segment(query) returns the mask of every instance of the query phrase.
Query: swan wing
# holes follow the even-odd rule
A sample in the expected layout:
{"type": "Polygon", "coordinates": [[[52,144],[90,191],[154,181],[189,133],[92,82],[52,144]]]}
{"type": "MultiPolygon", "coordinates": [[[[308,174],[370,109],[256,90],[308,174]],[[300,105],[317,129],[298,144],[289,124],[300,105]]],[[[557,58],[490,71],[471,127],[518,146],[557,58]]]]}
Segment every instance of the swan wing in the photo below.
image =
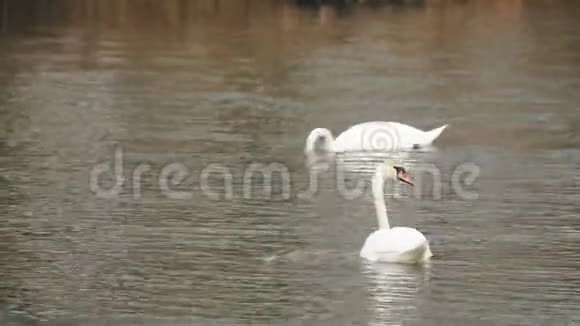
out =
{"type": "Polygon", "coordinates": [[[420,130],[411,126],[396,122],[374,121],[370,121],[352,126],[339,135],[335,141],[337,151],[388,151],[413,148],[415,146],[423,146],[428,145],[441,133],[442,129],[437,133],[431,133],[420,130]]]}

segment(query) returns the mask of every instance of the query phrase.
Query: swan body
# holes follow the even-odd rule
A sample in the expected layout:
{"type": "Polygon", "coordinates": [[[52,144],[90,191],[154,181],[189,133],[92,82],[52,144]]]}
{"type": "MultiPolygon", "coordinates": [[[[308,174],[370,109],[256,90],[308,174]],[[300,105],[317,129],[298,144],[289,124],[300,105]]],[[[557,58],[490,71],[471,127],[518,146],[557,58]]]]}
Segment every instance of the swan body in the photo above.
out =
{"type": "Polygon", "coordinates": [[[334,152],[365,151],[389,151],[406,150],[424,147],[431,145],[440,135],[446,129],[447,124],[429,131],[424,131],[408,125],[396,122],[372,121],[362,123],[352,126],[343,132],[335,139],[329,129],[321,128],[317,128],[313,130],[307,138],[305,150],[306,153],[313,151],[320,140],[322,140],[323,149],[327,151],[334,152]]]}
{"type": "Polygon", "coordinates": [[[373,262],[381,261],[386,262],[415,263],[423,262],[432,256],[428,242],[424,235],[416,229],[407,227],[395,227],[390,229],[380,229],[375,231],[367,238],[363,247],[360,253],[361,257],[373,262]]]}
{"type": "Polygon", "coordinates": [[[360,252],[360,257],[373,262],[419,263],[427,261],[432,255],[428,242],[424,235],[416,229],[408,227],[398,227],[390,228],[387,215],[386,206],[384,199],[384,182],[386,178],[397,179],[401,181],[412,185],[412,182],[408,179],[406,171],[401,167],[392,167],[385,164],[381,164],[377,168],[372,181],[373,189],[373,194],[379,228],[368,236],[360,252]]]}

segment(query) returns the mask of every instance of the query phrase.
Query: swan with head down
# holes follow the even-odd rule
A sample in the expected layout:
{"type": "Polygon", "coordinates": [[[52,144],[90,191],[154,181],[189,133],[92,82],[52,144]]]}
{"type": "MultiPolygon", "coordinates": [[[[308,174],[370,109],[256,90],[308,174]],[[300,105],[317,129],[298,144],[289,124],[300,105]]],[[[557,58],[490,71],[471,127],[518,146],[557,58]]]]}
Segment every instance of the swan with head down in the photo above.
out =
{"type": "Polygon", "coordinates": [[[374,202],[378,224],[378,229],[368,236],[360,253],[361,258],[374,262],[419,263],[427,261],[432,255],[428,242],[424,235],[416,229],[408,227],[390,227],[387,214],[386,204],[384,198],[384,183],[386,179],[392,179],[397,180],[412,186],[413,184],[406,170],[400,166],[392,166],[385,162],[377,166],[375,173],[372,179],[372,185],[374,202]]]}
{"type": "Polygon", "coordinates": [[[311,131],[306,141],[305,152],[307,154],[314,151],[319,143],[322,150],[327,152],[376,151],[382,152],[391,151],[415,149],[430,146],[440,135],[445,129],[447,124],[429,131],[423,131],[408,125],[396,122],[373,121],[359,124],[352,126],[342,133],[335,139],[331,131],[325,128],[317,128],[311,131]]]}

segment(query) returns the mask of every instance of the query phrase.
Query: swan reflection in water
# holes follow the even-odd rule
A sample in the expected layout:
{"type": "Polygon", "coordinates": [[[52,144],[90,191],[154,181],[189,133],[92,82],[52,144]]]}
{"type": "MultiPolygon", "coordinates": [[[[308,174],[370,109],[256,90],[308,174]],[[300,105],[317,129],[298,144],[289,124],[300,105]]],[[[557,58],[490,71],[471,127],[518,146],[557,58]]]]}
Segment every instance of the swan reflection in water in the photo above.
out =
{"type": "Polygon", "coordinates": [[[306,154],[306,164],[307,168],[312,169],[328,170],[332,165],[336,164],[336,168],[345,171],[357,173],[367,173],[372,174],[374,171],[377,163],[387,160],[402,164],[407,164],[417,160],[412,157],[410,152],[395,152],[391,153],[369,152],[360,152],[340,153],[338,154],[330,152],[310,152],[306,154]]]}
{"type": "Polygon", "coordinates": [[[430,275],[431,271],[430,264],[409,265],[405,264],[377,263],[363,263],[362,272],[368,284],[368,289],[370,320],[369,325],[401,325],[416,316],[419,295],[429,290],[430,283],[430,275]]]}
{"type": "Polygon", "coordinates": [[[312,151],[305,154],[306,158],[306,168],[313,169],[328,170],[332,164],[336,164],[336,168],[346,172],[363,173],[373,174],[377,163],[387,160],[396,165],[410,166],[419,164],[425,161],[425,159],[431,157],[438,152],[437,148],[432,146],[419,150],[391,152],[353,152],[337,153],[325,151],[312,151]]]}

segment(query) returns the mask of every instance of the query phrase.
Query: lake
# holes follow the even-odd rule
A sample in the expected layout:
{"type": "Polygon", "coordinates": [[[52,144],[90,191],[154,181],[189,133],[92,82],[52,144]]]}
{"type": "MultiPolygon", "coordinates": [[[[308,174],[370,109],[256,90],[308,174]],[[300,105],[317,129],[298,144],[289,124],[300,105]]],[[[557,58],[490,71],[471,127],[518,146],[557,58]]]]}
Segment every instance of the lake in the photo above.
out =
{"type": "Polygon", "coordinates": [[[580,18],[580,4],[573,1],[382,1],[313,5],[303,1],[248,0],[244,1],[14,1],[0,0],[0,319],[3,325],[521,325],[580,325],[580,197],[577,190],[580,179],[580,18]],[[316,127],[328,128],[336,135],[355,123],[377,120],[398,121],[426,130],[449,124],[432,149],[382,157],[404,164],[418,184],[413,188],[397,185],[386,197],[391,225],[416,227],[428,237],[434,256],[428,265],[367,264],[358,257],[366,237],[378,226],[368,188],[353,196],[344,193],[354,182],[366,186],[373,165],[354,162],[351,171],[343,172],[333,159],[311,167],[302,151],[309,132],[316,127]]]}

